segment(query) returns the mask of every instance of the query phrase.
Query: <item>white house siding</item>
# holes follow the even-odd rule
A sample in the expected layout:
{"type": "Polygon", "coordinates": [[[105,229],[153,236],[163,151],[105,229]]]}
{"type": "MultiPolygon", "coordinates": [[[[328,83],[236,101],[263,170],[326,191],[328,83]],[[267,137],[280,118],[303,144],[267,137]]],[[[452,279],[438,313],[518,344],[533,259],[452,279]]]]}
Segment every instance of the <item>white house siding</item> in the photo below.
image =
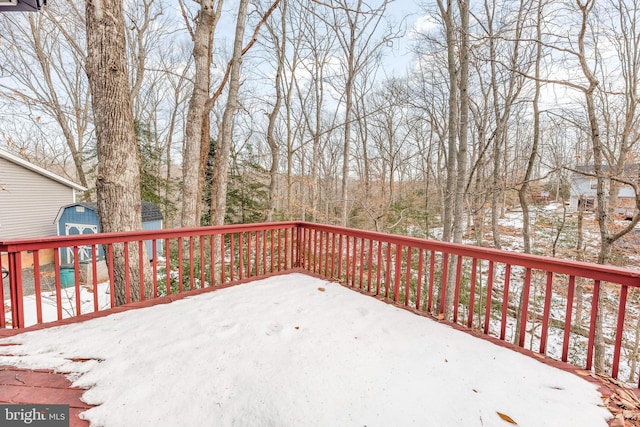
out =
{"type": "Polygon", "coordinates": [[[74,189],[62,183],[6,159],[0,157],[0,242],[12,239],[52,236],[56,235],[56,225],[54,221],[61,207],[75,202],[74,189]]]}

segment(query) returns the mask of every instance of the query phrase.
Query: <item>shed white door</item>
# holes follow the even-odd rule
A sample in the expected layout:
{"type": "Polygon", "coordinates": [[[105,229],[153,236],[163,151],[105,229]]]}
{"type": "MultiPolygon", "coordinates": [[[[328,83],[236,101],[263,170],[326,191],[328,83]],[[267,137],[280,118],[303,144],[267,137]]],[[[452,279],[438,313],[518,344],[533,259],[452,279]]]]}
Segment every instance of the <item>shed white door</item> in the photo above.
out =
{"type": "MultiPolygon", "coordinates": [[[[81,224],[67,223],[65,226],[65,235],[97,234],[97,225],[85,224],[81,224]]],[[[82,246],[78,247],[78,261],[90,260],[92,257],[91,250],[91,246],[90,245],[86,246],[82,246]]],[[[67,262],[73,262],[73,248],[66,248],[67,254],[67,262]]]]}

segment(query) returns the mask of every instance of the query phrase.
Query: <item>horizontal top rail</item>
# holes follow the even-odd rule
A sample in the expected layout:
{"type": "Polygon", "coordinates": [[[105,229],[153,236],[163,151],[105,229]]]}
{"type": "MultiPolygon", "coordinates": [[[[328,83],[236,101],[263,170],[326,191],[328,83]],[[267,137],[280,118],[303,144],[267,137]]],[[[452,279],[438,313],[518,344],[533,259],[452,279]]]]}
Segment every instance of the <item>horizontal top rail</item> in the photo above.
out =
{"type": "Polygon", "coordinates": [[[272,222],[241,225],[203,226],[201,227],[181,228],[158,230],[142,230],[118,232],[61,236],[13,240],[0,242],[0,252],[15,252],[40,249],[50,249],[70,245],[107,244],[129,242],[154,239],[165,239],[206,235],[269,230],[287,228],[295,228],[300,224],[296,222],[272,222]]]}
{"type": "Polygon", "coordinates": [[[419,249],[430,250],[473,258],[486,260],[534,269],[538,269],[555,273],[576,276],[587,277],[597,280],[606,281],[640,288],[640,270],[633,270],[628,268],[609,265],[603,265],[538,255],[513,252],[485,247],[445,242],[421,238],[417,238],[349,228],[337,226],[300,222],[297,226],[354,237],[382,241],[394,244],[414,247],[419,249]]]}

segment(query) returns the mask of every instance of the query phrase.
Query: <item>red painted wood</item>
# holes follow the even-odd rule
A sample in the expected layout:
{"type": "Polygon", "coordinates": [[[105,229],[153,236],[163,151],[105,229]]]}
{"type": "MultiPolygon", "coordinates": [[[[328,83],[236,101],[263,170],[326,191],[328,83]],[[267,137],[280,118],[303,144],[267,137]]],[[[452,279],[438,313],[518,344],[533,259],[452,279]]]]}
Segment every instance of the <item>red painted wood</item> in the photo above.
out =
{"type": "Polygon", "coordinates": [[[419,249],[418,271],[416,291],[416,305],[415,303],[416,310],[420,310],[421,308],[422,291],[423,281],[424,256],[424,249],[419,249]]]}
{"type": "Polygon", "coordinates": [[[230,281],[234,281],[235,280],[234,275],[234,271],[235,265],[234,267],[235,253],[235,237],[234,233],[229,235],[230,245],[230,262],[229,271],[230,281]]]}
{"type": "MultiPolygon", "coordinates": [[[[60,268],[60,259],[59,248],[54,248],[54,262],[56,303],[57,317],[58,321],[62,319],[62,300],[61,291],[60,268]]],[[[111,304],[112,308],[115,305],[114,300],[114,296],[113,279],[110,280],[111,286],[111,304]]],[[[108,248],[109,259],[112,260],[113,258],[112,251],[112,247],[110,244],[108,248]]],[[[113,276],[111,273],[110,275],[111,279],[113,276]]],[[[110,272],[112,272],[112,266],[110,272]]],[[[12,303],[13,305],[13,298],[12,303]]]]}
{"type": "MultiPolygon", "coordinates": [[[[151,241],[151,250],[153,258],[151,262],[151,268],[153,272],[153,297],[158,299],[158,248],[156,247],[157,241],[155,239],[151,241]]],[[[92,258],[93,266],[93,301],[97,308],[93,311],[98,311],[97,305],[98,303],[98,272],[96,266],[96,261],[95,257],[92,258]]],[[[95,246],[93,249],[95,254],[95,246]]],[[[204,254],[201,258],[204,259],[204,254]]]]}
{"type": "Polygon", "coordinates": [[[403,249],[402,245],[396,245],[395,258],[395,271],[393,285],[394,283],[393,299],[395,303],[398,303],[400,294],[400,288],[401,282],[400,284],[402,261],[402,255],[403,249]]]}
{"type": "Polygon", "coordinates": [[[506,329],[507,314],[509,299],[509,292],[511,273],[511,265],[507,264],[505,267],[505,274],[503,290],[503,294],[502,309],[501,318],[500,339],[503,340],[505,339],[506,329]]]}
{"type": "Polygon", "coordinates": [[[427,311],[431,313],[433,310],[433,304],[432,306],[434,296],[435,276],[435,254],[432,250],[430,253],[429,282],[428,297],[428,307],[427,311]]]}
{"type": "MultiPolygon", "coordinates": [[[[98,312],[99,308],[98,286],[97,265],[96,257],[97,253],[97,249],[95,245],[92,245],[91,248],[92,257],[91,261],[92,265],[92,284],[93,296],[94,312],[98,312]]],[[[158,285],[157,284],[157,270],[155,262],[155,245],[154,247],[154,265],[153,276],[154,286],[158,285]]],[[[157,292],[155,292],[153,297],[157,297],[157,292]]]]}
{"type": "Polygon", "coordinates": [[[178,260],[178,292],[181,293],[183,292],[183,267],[184,269],[183,260],[183,238],[179,237],[177,240],[178,260]]]}
{"type": "Polygon", "coordinates": [[[383,261],[382,253],[382,249],[383,245],[382,242],[378,242],[377,244],[377,248],[376,271],[376,290],[375,294],[376,296],[380,295],[381,283],[381,269],[383,261]]]}
{"type": "MultiPolygon", "coordinates": [[[[165,259],[166,265],[165,264],[166,287],[166,294],[169,295],[171,294],[171,285],[170,270],[171,272],[170,263],[170,239],[168,238],[166,239],[165,240],[165,259]]],[[[112,304],[112,308],[114,306],[113,302],[112,304]]],[[[111,274],[110,277],[112,277],[111,274]]]]}
{"type": "Polygon", "coordinates": [[[586,369],[591,371],[593,363],[593,358],[595,339],[596,322],[598,310],[598,302],[601,284],[599,280],[595,280],[594,284],[592,302],[592,306],[591,315],[589,335],[588,341],[587,352],[586,369]]]}
{"type": "Polygon", "coordinates": [[[493,297],[492,299],[493,292],[494,270],[494,261],[489,261],[487,280],[487,285],[486,292],[487,292],[485,313],[484,326],[483,330],[484,334],[488,335],[490,328],[490,319],[492,307],[493,297]]]}
{"type": "MultiPolygon", "coordinates": [[[[145,300],[145,277],[144,279],[145,270],[144,265],[147,261],[144,260],[145,255],[145,251],[143,249],[143,241],[138,241],[138,265],[139,275],[138,277],[140,289],[140,300],[145,300]]],[[[80,306],[78,303],[78,309],[80,306]]],[[[79,280],[77,282],[79,285],[79,280]]],[[[78,294],[79,298],[79,291],[78,294]]]]}
{"type": "Polygon", "coordinates": [[[457,258],[456,273],[455,282],[453,314],[453,322],[456,323],[458,322],[459,301],[461,281],[462,264],[462,260],[463,262],[462,256],[458,256],[457,258]]]}
{"type": "MultiPolygon", "coordinates": [[[[194,290],[195,274],[194,251],[193,236],[189,236],[189,241],[189,287],[188,285],[189,290],[194,290]]],[[[183,262],[183,258],[180,258],[179,262],[183,262]]]]}
{"type": "Polygon", "coordinates": [[[614,378],[618,378],[619,367],[620,359],[620,355],[622,344],[622,340],[624,328],[624,323],[626,310],[626,306],[628,290],[628,286],[622,286],[620,296],[620,300],[618,308],[618,315],[616,331],[616,336],[615,340],[613,361],[612,368],[612,372],[611,376],[614,378]]]}
{"type": "Polygon", "coordinates": [[[410,284],[411,286],[411,274],[412,270],[411,269],[412,247],[410,245],[407,249],[407,259],[406,263],[405,282],[405,293],[404,306],[408,306],[410,302],[411,289],[410,284]]]}
{"type": "Polygon", "coordinates": [[[524,286],[522,292],[522,297],[523,301],[522,303],[521,318],[521,322],[519,334],[519,340],[518,344],[520,347],[524,347],[526,329],[527,325],[528,317],[528,309],[529,299],[531,280],[531,269],[527,267],[525,274],[525,279],[524,286]]]}
{"type": "MultiPolygon", "coordinates": [[[[33,252],[34,274],[34,290],[36,302],[36,313],[37,323],[42,323],[42,302],[41,283],[40,268],[39,251],[33,252]]],[[[4,318],[4,315],[0,316],[0,317],[4,318]]],[[[3,288],[5,286],[0,286],[3,288]]]]}
{"type": "Polygon", "coordinates": [[[131,279],[128,273],[130,270],[129,253],[129,244],[125,242],[124,247],[124,271],[127,272],[125,275],[125,297],[126,303],[131,303],[131,279]]]}
{"type": "Polygon", "coordinates": [[[362,290],[363,289],[365,288],[363,283],[364,277],[364,272],[365,266],[364,262],[365,254],[365,241],[364,239],[360,239],[361,243],[360,248],[360,256],[358,270],[359,268],[359,286],[362,290]]]}
{"type": "MultiPolygon", "coordinates": [[[[189,239],[189,267],[193,268],[200,261],[200,282],[205,283],[204,250],[207,235],[210,242],[211,284],[224,285],[230,281],[263,275],[299,267],[322,277],[333,278],[368,292],[374,292],[373,274],[375,274],[375,293],[384,296],[399,302],[401,289],[405,292],[404,304],[422,310],[423,292],[428,292],[425,305],[430,312],[452,310],[458,322],[462,280],[467,268],[464,264],[456,269],[454,286],[439,293],[442,298],[434,309],[434,288],[440,284],[446,284],[450,257],[469,258],[471,266],[471,284],[469,288],[469,317],[463,321],[472,328],[474,314],[478,316],[476,307],[478,291],[474,287],[486,279],[487,296],[483,329],[489,334],[491,317],[493,286],[496,263],[525,271],[523,296],[531,292],[530,274],[534,268],[547,276],[541,319],[542,324],[540,350],[545,353],[550,331],[551,304],[553,293],[553,277],[560,275],[592,281],[596,286],[586,299],[597,299],[602,281],[617,291],[619,307],[625,307],[624,294],[631,287],[640,287],[640,272],[621,268],[435,241],[304,222],[286,222],[117,233],[111,233],[38,239],[26,239],[0,243],[0,252],[8,254],[8,265],[10,271],[11,327],[24,326],[23,285],[21,253],[54,249],[54,260],[58,318],[62,319],[60,271],[59,256],[61,248],[74,247],[74,266],[78,267],[78,247],[91,247],[94,254],[99,246],[105,246],[111,286],[111,305],[115,307],[113,283],[113,244],[123,245],[129,251],[127,243],[137,244],[140,249],[145,241],[165,240],[166,270],[177,272],[182,287],[184,268],[182,257],[183,239],[189,239]],[[170,247],[172,241],[179,246],[173,250],[179,253],[177,265],[171,266],[170,247]],[[448,292],[454,292],[454,307],[443,307],[448,292]],[[200,251],[193,251],[194,239],[200,239],[200,251]],[[213,258],[219,247],[222,257],[219,263],[213,258]],[[424,271],[425,253],[430,257],[428,270],[424,271]],[[223,256],[230,253],[228,274],[223,256]],[[489,273],[480,268],[486,260],[489,264],[489,273]],[[215,251],[213,236],[221,236],[215,251]],[[418,263],[413,261],[414,252],[418,250],[418,263]],[[415,293],[411,289],[417,277],[415,293]],[[284,250],[280,247],[284,238],[284,250]]],[[[504,338],[508,312],[509,288],[510,275],[506,274],[503,298],[495,301],[496,309],[502,313],[499,337],[504,338]]],[[[594,303],[588,317],[589,326],[588,365],[593,363],[594,323],[598,308],[594,303]]],[[[143,295],[145,283],[142,274],[129,278],[126,292],[131,300],[131,286],[139,286],[143,295]]],[[[35,289],[39,308],[35,308],[35,318],[41,323],[42,290],[35,289]]],[[[611,365],[615,356],[617,364],[622,363],[623,352],[619,348],[617,354],[609,356],[607,363],[611,365]]],[[[38,267],[31,270],[35,273],[34,288],[38,288],[42,272],[38,267]]],[[[194,287],[196,273],[191,275],[188,289],[178,289],[179,295],[194,287]]],[[[76,290],[80,291],[79,268],[76,268],[76,290]]],[[[621,312],[616,328],[623,328],[625,323],[621,312]]],[[[97,294],[93,293],[93,311],[97,311],[97,294]]],[[[157,273],[157,263],[154,243],[153,268],[157,273]]],[[[83,308],[77,298],[74,305],[77,313],[83,308]]],[[[171,296],[170,277],[167,273],[167,292],[171,296]]],[[[522,316],[526,317],[530,308],[524,304],[522,316]]],[[[572,327],[570,317],[563,313],[568,327],[572,327]]],[[[518,332],[526,332],[527,326],[524,322],[518,332]]],[[[145,263],[144,256],[131,263],[145,263]]],[[[0,328],[8,326],[0,318],[0,328]]],[[[158,284],[154,282],[154,296],[158,284]]],[[[568,336],[563,342],[564,347],[568,342],[568,336]]],[[[616,339],[622,335],[616,330],[616,339]]],[[[524,335],[520,333],[520,346],[524,335]]]]}
{"type": "Polygon", "coordinates": [[[342,276],[343,254],[343,237],[340,233],[338,236],[339,241],[338,242],[338,267],[337,278],[338,280],[342,280],[342,276]]]}
{"type": "Polygon", "coordinates": [[[552,292],[553,272],[547,272],[547,277],[545,289],[545,294],[543,314],[543,319],[539,352],[542,354],[546,354],[546,348],[547,344],[549,323],[551,303],[552,292]]]}
{"type": "Polygon", "coordinates": [[[352,255],[352,260],[351,264],[352,268],[351,281],[351,285],[355,287],[356,285],[357,259],[358,261],[357,252],[357,244],[358,238],[354,236],[353,238],[352,255]]]}
{"type": "Polygon", "coordinates": [[[389,298],[391,275],[391,244],[387,242],[386,247],[386,263],[385,286],[385,299],[389,298]]]}
{"type": "Polygon", "coordinates": [[[472,261],[471,274],[470,284],[469,301],[469,312],[467,322],[467,327],[472,329],[473,325],[473,321],[475,305],[475,300],[476,286],[477,276],[478,260],[474,258],[472,261]]]}
{"type": "Polygon", "coordinates": [[[562,358],[561,360],[565,362],[568,360],[568,349],[570,342],[570,337],[572,318],[573,306],[573,302],[575,287],[575,276],[569,276],[567,300],[565,315],[565,323],[563,341],[562,358]]]}
{"type": "Polygon", "coordinates": [[[268,270],[267,265],[267,234],[268,230],[263,230],[262,232],[263,238],[262,247],[262,251],[263,257],[262,255],[263,265],[263,274],[265,274],[266,275],[268,270]]]}
{"type": "MultiPolygon", "coordinates": [[[[204,287],[206,279],[205,274],[205,236],[200,236],[199,243],[200,268],[200,287],[204,287]]],[[[152,244],[155,252],[155,240],[152,244]]]]}
{"type": "Polygon", "coordinates": [[[367,292],[371,292],[373,264],[372,262],[373,258],[373,241],[369,239],[369,244],[367,260],[367,292]]]}
{"type": "Polygon", "coordinates": [[[449,253],[444,253],[443,256],[442,270],[441,291],[441,298],[439,312],[438,314],[445,314],[445,307],[447,294],[449,290],[446,288],[448,287],[449,253]]]}

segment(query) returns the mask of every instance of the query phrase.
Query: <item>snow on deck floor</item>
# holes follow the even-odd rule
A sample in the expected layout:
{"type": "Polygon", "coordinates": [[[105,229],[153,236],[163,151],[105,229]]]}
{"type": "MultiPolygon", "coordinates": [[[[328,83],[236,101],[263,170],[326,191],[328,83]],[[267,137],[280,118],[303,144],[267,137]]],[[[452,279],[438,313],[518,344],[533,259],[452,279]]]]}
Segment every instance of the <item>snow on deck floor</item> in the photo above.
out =
{"type": "Polygon", "coordinates": [[[96,426],[191,426],[195,425],[244,426],[509,426],[497,413],[507,414],[520,426],[605,426],[609,416],[594,385],[574,375],[548,366],[533,359],[331,283],[296,273],[267,279],[148,308],[124,312],[76,324],[36,331],[1,340],[21,344],[10,349],[14,357],[0,356],[0,363],[32,368],[47,368],[73,373],[76,386],[91,387],[82,397],[87,403],[99,405],[83,413],[96,426]],[[72,362],[73,358],[92,358],[96,361],[72,362]]]}

